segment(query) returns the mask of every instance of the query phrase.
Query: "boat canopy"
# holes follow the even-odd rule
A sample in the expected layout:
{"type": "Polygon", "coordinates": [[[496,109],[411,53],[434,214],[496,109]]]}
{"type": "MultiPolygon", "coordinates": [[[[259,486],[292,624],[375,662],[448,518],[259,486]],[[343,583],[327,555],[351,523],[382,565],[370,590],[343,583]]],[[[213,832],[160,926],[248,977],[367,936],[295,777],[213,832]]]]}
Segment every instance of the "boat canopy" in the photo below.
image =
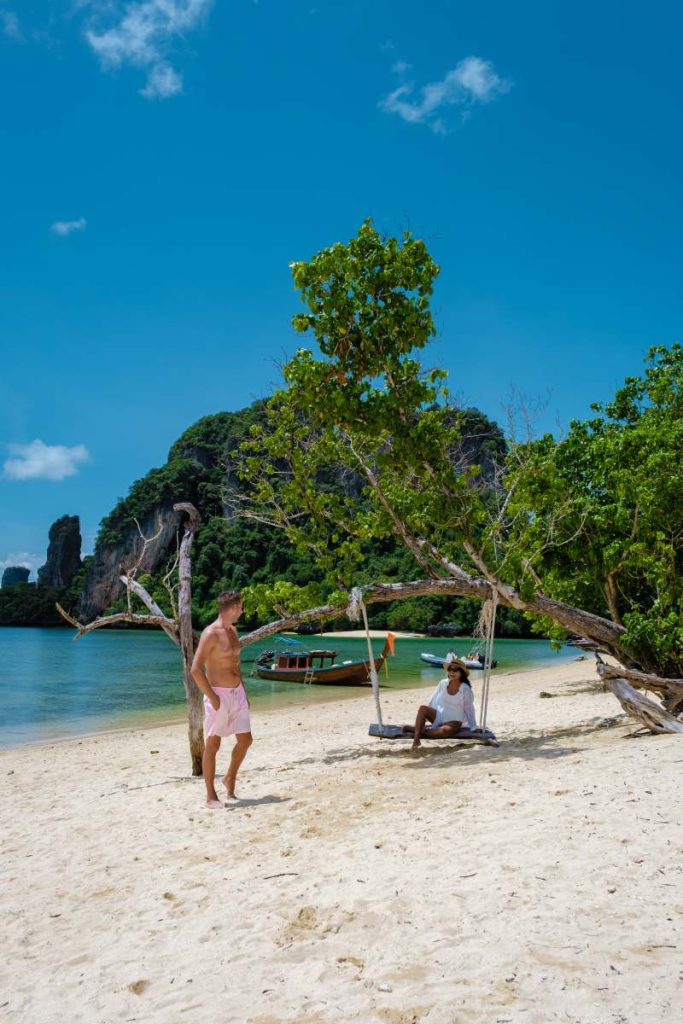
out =
{"type": "Polygon", "coordinates": [[[308,669],[316,667],[316,663],[319,663],[317,667],[323,668],[328,660],[333,663],[336,657],[336,651],[324,650],[315,650],[303,652],[276,652],[274,668],[279,669],[308,669]]]}

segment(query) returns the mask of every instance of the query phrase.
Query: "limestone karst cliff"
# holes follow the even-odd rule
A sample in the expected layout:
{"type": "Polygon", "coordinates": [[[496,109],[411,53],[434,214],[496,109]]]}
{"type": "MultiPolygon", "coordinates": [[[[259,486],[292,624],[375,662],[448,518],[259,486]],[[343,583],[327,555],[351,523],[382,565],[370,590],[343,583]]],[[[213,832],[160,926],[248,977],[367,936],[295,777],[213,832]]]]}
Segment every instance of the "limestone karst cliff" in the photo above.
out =
{"type": "MultiPolygon", "coordinates": [[[[84,586],[78,607],[79,619],[89,621],[110,606],[124,591],[119,579],[121,567],[129,568],[138,562],[143,547],[141,535],[149,539],[139,566],[141,571],[153,573],[162,566],[176,548],[179,518],[171,512],[175,502],[190,501],[199,509],[204,530],[217,520],[215,532],[220,532],[226,524],[224,520],[226,491],[231,485],[230,454],[241,442],[252,425],[262,414],[262,403],[257,402],[240,412],[223,412],[202,418],[181,435],[170,450],[167,462],[133,484],[129,492],[102,521],[93,556],[88,565],[84,586]]],[[[200,534],[195,547],[195,560],[200,557],[204,538],[200,534]]]]}
{"type": "Polygon", "coordinates": [[[78,516],[65,515],[54,522],[50,528],[46,563],[38,571],[38,585],[61,589],[69,586],[81,567],[81,544],[80,521],[78,516]]]}

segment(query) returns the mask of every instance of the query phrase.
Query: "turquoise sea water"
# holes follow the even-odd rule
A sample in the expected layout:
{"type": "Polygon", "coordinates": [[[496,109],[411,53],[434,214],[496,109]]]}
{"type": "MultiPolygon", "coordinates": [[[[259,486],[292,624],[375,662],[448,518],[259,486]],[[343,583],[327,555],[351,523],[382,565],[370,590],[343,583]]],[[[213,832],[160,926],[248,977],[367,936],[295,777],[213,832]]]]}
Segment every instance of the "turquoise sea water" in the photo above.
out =
{"type": "MultiPolygon", "coordinates": [[[[74,642],[70,629],[0,628],[0,748],[135,725],[156,724],[184,717],[184,695],[178,650],[164,634],[144,631],[100,631],[74,642]]],[[[273,642],[247,647],[243,652],[243,671],[255,717],[283,705],[368,696],[370,692],[361,688],[315,686],[267,681],[250,676],[254,656],[273,642]]],[[[441,676],[439,672],[419,662],[421,651],[443,656],[454,645],[461,655],[468,651],[468,641],[419,639],[397,639],[395,659],[390,659],[389,677],[382,676],[381,683],[389,688],[433,687],[441,676]]],[[[556,654],[541,640],[498,640],[494,650],[500,666],[494,674],[556,664],[577,658],[576,649],[566,648],[556,654]]],[[[338,651],[340,660],[366,658],[366,640],[305,638],[308,647],[325,647],[338,651]]],[[[375,654],[382,650],[383,640],[374,640],[375,654]]]]}

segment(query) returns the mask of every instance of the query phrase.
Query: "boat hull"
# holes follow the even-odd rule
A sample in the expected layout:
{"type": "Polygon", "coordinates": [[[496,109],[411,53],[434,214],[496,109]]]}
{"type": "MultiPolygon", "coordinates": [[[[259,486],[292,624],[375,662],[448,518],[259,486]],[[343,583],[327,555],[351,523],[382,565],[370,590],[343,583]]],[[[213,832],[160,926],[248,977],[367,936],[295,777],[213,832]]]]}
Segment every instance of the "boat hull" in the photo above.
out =
{"type": "MultiPolygon", "coordinates": [[[[311,669],[296,669],[270,668],[263,666],[256,666],[256,675],[262,679],[315,685],[360,686],[371,686],[369,662],[355,662],[351,664],[311,669]]],[[[375,658],[375,670],[379,671],[384,661],[383,657],[375,658]]]]}

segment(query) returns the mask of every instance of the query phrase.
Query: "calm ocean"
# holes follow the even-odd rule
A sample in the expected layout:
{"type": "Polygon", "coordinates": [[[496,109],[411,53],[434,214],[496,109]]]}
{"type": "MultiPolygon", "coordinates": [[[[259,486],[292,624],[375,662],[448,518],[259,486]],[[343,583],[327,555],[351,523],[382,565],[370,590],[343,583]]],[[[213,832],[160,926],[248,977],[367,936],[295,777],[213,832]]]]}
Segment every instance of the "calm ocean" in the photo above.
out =
{"type": "MultiPolygon", "coordinates": [[[[72,630],[0,627],[0,748],[137,725],[155,724],[184,718],[184,694],[178,651],[164,634],[144,631],[100,631],[74,642],[72,630]]],[[[372,703],[365,689],[280,683],[250,678],[254,655],[272,643],[245,648],[242,661],[246,685],[256,716],[285,705],[355,697],[368,698],[368,715],[372,716],[372,703]]],[[[454,645],[462,655],[468,650],[468,640],[399,639],[396,644],[396,657],[390,660],[389,678],[382,676],[382,684],[392,688],[433,687],[441,675],[418,660],[422,650],[442,656],[454,645]]],[[[499,667],[494,674],[557,664],[575,659],[578,652],[570,647],[554,653],[544,640],[498,640],[494,648],[499,667]]],[[[308,647],[322,646],[338,651],[340,660],[365,658],[367,651],[364,640],[341,638],[333,640],[306,639],[308,647]]],[[[375,653],[379,654],[384,642],[374,640],[375,653]]]]}

